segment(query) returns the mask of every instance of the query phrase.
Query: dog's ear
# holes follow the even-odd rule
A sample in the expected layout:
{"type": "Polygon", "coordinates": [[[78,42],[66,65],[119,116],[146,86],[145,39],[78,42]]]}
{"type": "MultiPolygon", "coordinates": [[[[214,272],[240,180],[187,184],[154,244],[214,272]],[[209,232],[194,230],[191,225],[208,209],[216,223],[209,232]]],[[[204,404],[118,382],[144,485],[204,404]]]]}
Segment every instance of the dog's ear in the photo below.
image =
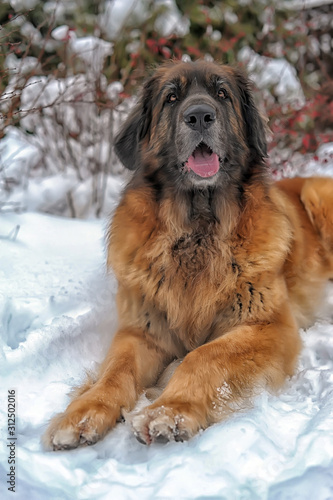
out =
{"type": "Polygon", "coordinates": [[[262,159],[267,157],[266,127],[254,102],[252,91],[252,84],[243,71],[239,68],[234,71],[241,98],[242,113],[246,129],[247,141],[252,154],[252,160],[261,162],[262,159]]]}
{"type": "Polygon", "coordinates": [[[153,91],[156,78],[152,77],[144,84],[142,92],[138,99],[138,101],[115,137],[114,147],[117,155],[126,168],[133,170],[136,168],[139,163],[138,158],[140,151],[139,145],[141,141],[146,135],[150,133],[150,127],[152,118],[153,100],[153,91]]]}

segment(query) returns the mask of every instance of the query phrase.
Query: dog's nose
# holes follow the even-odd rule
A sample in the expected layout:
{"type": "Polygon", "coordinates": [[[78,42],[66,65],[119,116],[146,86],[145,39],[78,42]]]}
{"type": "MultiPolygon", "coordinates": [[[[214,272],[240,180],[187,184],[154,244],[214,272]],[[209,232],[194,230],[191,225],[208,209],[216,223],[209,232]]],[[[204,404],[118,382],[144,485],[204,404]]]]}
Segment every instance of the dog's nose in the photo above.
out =
{"type": "Polygon", "coordinates": [[[214,108],[207,104],[190,105],[185,111],[183,115],[184,121],[188,126],[194,130],[202,132],[204,129],[208,129],[214,122],[216,118],[216,114],[214,108]]]}

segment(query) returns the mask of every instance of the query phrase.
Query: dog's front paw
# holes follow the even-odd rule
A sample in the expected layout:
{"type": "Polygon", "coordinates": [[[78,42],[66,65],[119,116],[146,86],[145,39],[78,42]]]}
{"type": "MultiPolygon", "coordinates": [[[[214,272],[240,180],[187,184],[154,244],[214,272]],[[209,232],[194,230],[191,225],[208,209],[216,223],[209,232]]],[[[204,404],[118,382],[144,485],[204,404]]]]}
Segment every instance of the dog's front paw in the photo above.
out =
{"type": "Polygon", "coordinates": [[[139,442],[143,444],[150,444],[154,442],[161,443],[165,443],[169,441],[182,441],[187,440],[193,436],[200,428],[199,423],[192,417],[188,415],[188,410],[184,411],[180,408],[174,408],[162,405],[154,408],[148,407],[136,414],[132,418],[132,426],[135,435],[139,442]]]}
{"type": "Polygon", "coordinates": [[[80,445],[90,445],[95,443],[100,439],[115,425],[118,415],[115,409],[103,404],[85,400],[76,400],[69,406],[65,412],[57,415],[52,419],[47,430],[42,439],[45,448],[55,450],[63,450],[76,448],[80,445]]]}

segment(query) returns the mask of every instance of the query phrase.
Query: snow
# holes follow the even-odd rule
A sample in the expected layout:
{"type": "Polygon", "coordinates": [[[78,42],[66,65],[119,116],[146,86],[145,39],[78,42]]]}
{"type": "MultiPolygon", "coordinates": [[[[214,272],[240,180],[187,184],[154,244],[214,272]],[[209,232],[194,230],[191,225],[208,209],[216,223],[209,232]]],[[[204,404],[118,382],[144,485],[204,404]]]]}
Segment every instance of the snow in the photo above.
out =
{"type": "Polygon", "coordinates": [[[172,33],[182,37],[188,32],[190,23],[188,19],[180,13],[174,0],[155,0],[155,2],[149,2],[146,0],[128,0],[125,2],[122,0],[106,0],[105,5],[105,10],[101,19],[101,24],[108,36],[112,39],[116,38],[121,31],[126,21],[130,19],[138,24],[146,19],[148,14],[157,11],[163,7],[163,14],[158,15],[155,23],[155,27],[162,36],[167,36],[172,33]]]}
{"type": "MultiPolygon", "coordinates": [[[[66,213],[63,207],[67,195],[72,195],[73,208],[77,217],[86,217],[94,212],[94,205],[92,200],[94,191],[94,180],[92,176],[78,182],[77,171],[73,166],[67,165],[65,170],[57,170],[57,165],[50,164],[51,173],[46,176],[42,174],[29,177],[34,165],[48,160],[41,158],[41,151],[38,146],[46,139],[40,129],[40,135],[34,140],[28,141],[29,136],[24,134],[20,129],[8,126],[6,137],[0,141],[0,207],[2,211],[19,210],[41,211],[51,213],[58,211],[66,213]],[[10,186],[10,191],[6,188],[10,186]]],[[[104,213],[108,213],[113,210],[119,198],[119,193],[125,180],[120,176],[109,175],[103,180],[105,189],[104,204],[104,213]]],[[[85,160],[88,164],[96,149],[101,159],[106,162],[108,158],[102,159],[102,154],[107,158],[109,146],[103,148],[103,144],[97,144],[90,154],[86,153],[85,160]]],[[[80,165],[84,165],[83,158],[80,165]]],[[[49,151],[52,146],[49,142],[49,151]]]]}
{"type": "Polygon", "coordinates": [[[273,85],[276,94],[279,98],[279,102],[284,103],[291,102],[299,106],[305,103],[305,99],[302,87],[297,77],[296,71],[286,59],[282,58],[273,58],[261,56],[257,54],[249,47],[243,47],[238,54],[238,59],[246,64],[250,76],[258,88],[263,91],[273,85]]]}
{"type": "MultiPolygon", "coordinates": [[[[105,272],[104,237],[106,221],[68,219],[28,212],[21,215],[1,212],[0,217],[0,280],[1,396],[0,421],[2,432],[0,455],[3,477],[9,472],[7,440],[7,391],[15,388],[17,405],[17,480],[15,498],[19,500],[72,499],[212,499],[327,500],[333,497],[333,284],[329,284],[322,310],[314,326],[301,332],[304,346],[297,373],[278,396],[263,392],[254,403],[254,407],[210,428],[188,442],[146,447],[137,442],[128,423],[120,424],[96,445],[67,452],[45,452],[40,443],[40,438],[53,414],[64,410],[69,400],[67,392],[84,378],[86,370],[93,371],[104,356],[116,327],[115,296],[116,284],[114,278],[105,272]]],[[[12,493],[5,487],[1,498],[11,498],[12,493]]],[[[139,405],[146,404],[143,397],[139,405]]]]}
{"type": "Polygon", "coordinates": [[[305,10],[306,9],[313,9],[317,7],[321,7],[327,5],[331,5],[332,1],[333,0],[287,0],[282,3],[283,7],[289,9],[305,10]]]}
{"type": "Polygon", "coordinates": [[[101,74],[103,67],[105,58],[112,53],[113,44],[94,36],[86,36],[78,38],[75,32],[66,25],[61,25],[54,29],[51,34],[54,39],[58,41],[69,41],[69,48],[73,54],[77,55],[86,63],[86,71],[89,70],[96,78],[101,74]]]}
{"type": "MultiPolygon", "coordinates": [[[[9,0],[9,1],[10,4],[16,12],[20,11],[23,9],[32,9],[35,7],[39,0],[9,0]]],[[[8,0],[5,0],[5,4],[6,2],[7,4],[8,0]]]]}

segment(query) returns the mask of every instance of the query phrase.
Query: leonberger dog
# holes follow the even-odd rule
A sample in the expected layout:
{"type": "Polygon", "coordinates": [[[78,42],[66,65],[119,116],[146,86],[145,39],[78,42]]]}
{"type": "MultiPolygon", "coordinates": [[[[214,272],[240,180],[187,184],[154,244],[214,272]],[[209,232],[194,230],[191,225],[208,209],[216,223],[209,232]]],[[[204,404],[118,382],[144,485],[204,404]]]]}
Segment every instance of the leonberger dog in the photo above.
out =
{"type": "Polygon", "coordinates": [[[124,165],[134,173],[124,192],[109,229],[107,263],[118,279],[117,305],[119,316],[119,327],[97,376],[83,385],[65,411],[53,418],[43,441],[54,450],[73,448],[98,441],[126,414],[134,408],[139,397],[147,389],[154,402],[130,417],[135,437],[143,443],[187,440],[211,424],[223,420],[237,410],[248,407],[250,400],[264,388],[276,390],[294,373],[301,347],[299,328],[308,326],[322,298],[326,280],[333,278],[333,178],[295,178],[272,183],[265,160],[267,153],[264,124],[254,102],[249,81],[240,69],[204,61],[168,63],[160,67],[144,85],[138,101],[116,138],[115,151],[124,165]]]}

